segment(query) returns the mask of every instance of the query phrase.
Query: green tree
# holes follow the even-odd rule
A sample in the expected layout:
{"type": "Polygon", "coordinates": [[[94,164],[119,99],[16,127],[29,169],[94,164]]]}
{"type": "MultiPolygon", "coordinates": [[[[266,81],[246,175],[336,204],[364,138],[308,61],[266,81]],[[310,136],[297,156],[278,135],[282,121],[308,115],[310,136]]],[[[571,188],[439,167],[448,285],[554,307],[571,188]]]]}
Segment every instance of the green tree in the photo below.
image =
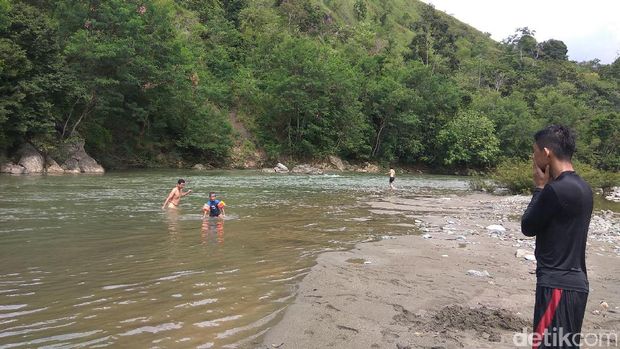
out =
{"type": "Polygon", "coordinates": [[[345,59],[336,52],[309,39],[289,38],[276,47],[269,57],[264,57],[265,66],[261,67],[262,73],[261,83],[266,95],[263,115],[259,115],[259,123],[264,131],[263,140],[274,157],[281,153],[304,157],[322,156],[327,154],[340,153],[355,157],[368,153],[365,136],[367,127],[364,122],[357,102],[359,90],[355,72],[345,59]]]}
{"type": "Polygon", "coordinates": [[[567,54],[568,50],[566,45],[560,40],[552,39],[545,41],[538,44],[538,57],[544,59],[567,60],[567,54]]]}
{"type": "Polygon", "coordinates": [[[354,11],[357,18],[360,21],[365,19],[367,15],[367,8],[366,4],[364,0],[356,0],[354,4],[354,11]]]}
{"type": "MultiPolygon", "coordinates": [[[[75,130],[81,131],[88,140],[99,140],[90,144],[91,149],[101,156],[111,153],[137,166],[147,165],[160,152],[170,148],[193,124],[192,118],[204,119],[201,105],[205,96],[212,90],[205,82],[210,81],[209,74],[199,62],[199,48],[192,37],[182,36],[175,29],[178,14],[172,2],[165,1],[137,4],[119,0],[112,0],[92,5],[84,15],[82,28],[77,29],[68,41],[66,49],[67,60],[71,68],[80,79],[82,93],[76,97],[64,123],[70,127],[64,134],[69,137],[75,130]]],[[[181,144],[191,152],[192,142],[185,141],[181,144]]],[[[215,119],[212,123],[221,123],[222,119],[215,119]]],[[[197,149],[203,148],[202,144],[196,144],[197,149]]]]}
{"type": "Polygon", "coordinates": [[[523,27],[521,28],[517,28],[514,34],[508,37],[501,42],[510,47],[518,53],[519,60],[522,61],[526,57],[533,58],[537,58],[538,51],[537,50],[537,42],[535,38],[535,30],[530,29],[527,27],[523,27]]]}
{"type": "Polygon", "coordinates": [[[493,121],[495,132],[499,141],[499,146],[502,156],[510,158],[526,158],[530,156],[531,152],[531,145],[534,133],[543,126],[537,119],[535,119],[532,115],[526,101],[521,93],[515,93],[509,96],[503,97],[495,91],[491,91],[486,93],[476,96],[471,106],[472,110],[476,110],[489,119],[493,121]]]}
{"type": "Polygon", "coordinates": [[[494,130],[493,122],[487,118],[474,111],[461,111],[458,116],[447,124],[445,128],[440,131],[438,135],[438,141],[443,150],[443,164],[450,166],[463,166],[483,168],[493,165],[497,162],[499,151],[499,141],[495,135],[494,130]]]}
{"type": "Polygon", "coordinates": [[[443,72],[447,69],[456,69],[459,63],[456,58],[456,43],[457,37],[451,29],[447,21],[434,9],[433,5],[422,5],[422,9],[420,13],[420,20],[415,22],[411,25],[411,29],[415,34],[408,47],[410,51],[406,54],[406,58],[420,61],[432,67],[432,71],[438,71],[443,72]]]}
{"type": "Polygon", "coordinates": [[[48,143],[53,138],[55,122],[60,112],[54,102],[61,99],[67,87],[63,85],[66,79],[55,26],[49,16],[33,7],[19,2],[9,5],[4,1],[0,7],[7,11],[5,16],[0,16],[0,96],[0,125],[2,129],[0,133],[0,150],[4,150],[25,141],[39,140],[48,143]]]}
{"type": "Polygon", "coordinates": [[[590,121],[585,132],[583,132],[582,140],[583,150],[578,147],[578,154],[601,169],[611,171],[620,171],[620,113],[616,112],[607,112],[595,115],[590,121]]]}
{"type": "Polygon", "coordinates": [[[405,79],[410,72],[398,61],[386,62],[381,58],[376,56],[370,58],[375,64],[365,85],[361,97],[364,113],[369,119],[374,131],[371,156],[391,161],[398,159],[402,160],[416,158],[421,155],[422,143],[416,132],[419,128],[419,117],[415,114],[417,98],[415,91],[408,89],[404,82],[405,79]]]}
{"type": "Polygon", "coordinates": [[[536,97],[535,108],[536,114],[541,120],[545,120],[549,124],[561,124],[575,128],[579,121],[587,115],[587,108],[584,103],[573,97],[569,91],[562,91],[560,87],[547,87],[540,90],[536,93],[536,97]]]}

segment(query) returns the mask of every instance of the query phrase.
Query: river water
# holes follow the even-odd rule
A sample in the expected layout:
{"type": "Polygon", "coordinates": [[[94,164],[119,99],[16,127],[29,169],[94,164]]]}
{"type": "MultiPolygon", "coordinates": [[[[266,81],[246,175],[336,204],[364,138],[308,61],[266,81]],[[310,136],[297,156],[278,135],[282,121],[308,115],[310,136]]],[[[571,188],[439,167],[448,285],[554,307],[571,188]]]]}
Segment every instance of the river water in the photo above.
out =
{"type": "MultiPolygon", "coordinates": [[[[106,347],[139,348],[242,348],[247,347],[277,321],[292,297],[296,285],[313,265],[317,254],[324,251],[350,248],[356,242],[385,236],[416,233],[412,217],[372,214],[369,209],[370,200],[389,201],[392,195],[387,189],[387,176],[354,174],[313,176],[264,174],[251,171],[182,172],[178,171],[130,171],[109,173],[101,176],[0,176],[0,348],[89,348],[106,347]],[[178,211],[161,210],[162,202],[178,178],[185,177],[194,193],[184,198],[178,211]],[[226,220],[202,220],[200,210],[210,191],[216,191],[227,204],[226,220]]],[[[440,191],[463,193],[469,189],[467,179],[453,177],[421,176],[399,176],[396,181],[399,196],[426,195],[440,191]]]]}

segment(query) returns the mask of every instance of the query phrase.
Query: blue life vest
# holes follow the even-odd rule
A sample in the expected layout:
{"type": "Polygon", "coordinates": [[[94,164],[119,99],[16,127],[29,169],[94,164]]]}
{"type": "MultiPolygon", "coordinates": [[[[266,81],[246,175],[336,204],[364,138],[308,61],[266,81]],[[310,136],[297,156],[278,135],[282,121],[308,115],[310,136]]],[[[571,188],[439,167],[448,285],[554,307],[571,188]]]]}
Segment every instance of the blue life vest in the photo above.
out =
{"type": "Polygon", "coordinates": [[[215,200],[210,200],[206,203],[209,207],[209,216],[214,217],[216,217],[220,215],[220,208],[217,206],[219,205],[221,201],[217,199],[215,200]]]}

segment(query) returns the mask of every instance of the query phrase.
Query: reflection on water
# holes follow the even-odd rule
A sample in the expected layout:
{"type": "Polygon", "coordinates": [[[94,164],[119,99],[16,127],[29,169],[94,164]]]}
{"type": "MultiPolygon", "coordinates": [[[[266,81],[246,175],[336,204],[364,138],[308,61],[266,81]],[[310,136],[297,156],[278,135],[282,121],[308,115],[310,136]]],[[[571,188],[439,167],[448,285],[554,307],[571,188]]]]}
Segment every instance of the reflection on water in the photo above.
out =
{"type": "Polygon", "coordinates": [[[178,224],[179,226],[179,213],[178,209],[174,208],[169,208],[171,209],[165,209],[165,219],[167,223],[168,228],[168,232],[170,233],[171,238],[175,239],[178,235],[179,231],[178,224]]]}
{"type": "Polygon", "coordinates": [[[204,218],[201,227],[201,236],[203,244],[208,244],[210,239],[212,244],[214,240],[221,245],[224,241],[224,219],[216,218],[210,218],[206,217],[208,218],[204,218]]]}
{"type": "Polygon", "coordinates": [[[0,176],[0,348],[61,347],[150,347],[187,348],[251,347],[251,343],[274,323],[293,296],[294,285],[308,273],[318,252],[348,248],[357,241],[379,238],[384,235],[415,233],[411,217],[399,215],[376,215],[369,210],[369,201],[390,201],[395,196],[415,196],[435,189],[462,192],[468,189],[467,181],[452,177],[398,176],[398,192],[388,193],[385,176],[343,174],[321,176],[269,175],[242,171],[184,172],[176,171],[113,172],[102,176],[0,176]],[[188,178],[194,192],[183,199],[178,210],[161,210],[161,203],[178,177],[188,178]],[[207,201],[208,189],[222,194],[228,205],[226,219],[202,219],[201,206],[207,201]]]}

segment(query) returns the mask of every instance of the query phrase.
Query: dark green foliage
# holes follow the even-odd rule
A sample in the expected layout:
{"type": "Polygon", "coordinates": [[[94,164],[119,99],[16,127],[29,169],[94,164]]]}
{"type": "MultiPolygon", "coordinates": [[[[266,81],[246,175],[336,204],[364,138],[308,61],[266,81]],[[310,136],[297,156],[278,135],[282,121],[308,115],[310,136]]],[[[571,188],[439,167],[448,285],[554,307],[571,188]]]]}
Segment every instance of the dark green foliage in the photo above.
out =
{"type": "Polygon", "coordinates": [[[48,139],[54,132],[55,122],[60,112],[53,102],[65,88],[64,84],[66,73],[62,65],[62,58],[55,26],[50,18],[31,6],[20,3],[9,4],[4,3],[1,7],[8,11],[0,19],[0,102],[0,149],[12,148],[22,142],[48,139]]]}
{"type": "MultiPolygon", "coordinates": [[[[87,149],[107,166],[160,166],[196,162],[225,165],[234,141],[229,115],[237,115],[251,134],[238,141],[263,149],[273,159],[285,156],[301,159],[314,159],[337,153],[345,159],[427,165],[437,168],[488,169],[507,157],[525,163],[531,154],[532,133],[549,123],[562,123],[573,127],[579,135],[576,159],[595,168],[620,171],[620,58],[608,66],[596,60],[577,64],[567,60],[567,46],[557,38],[537,43],[535,31],[525,26],[500,43],[422,2],[365,0],[338,1],[330,0],[145,0],[80,1],[76,0],[0,0],[0,154],[11,154],[22,142],[31,142],[45,150],[70,138],[84,138],[87,149]]],[[[502,163],[498,172],[518,176],[509,164],[502,163]]],[[[514,190],[523,190],[525,184],[516,184],[514,190]]]]}
{"type": "Polygon", "coordinates": [[[508,189],[511,193],[518,194],[528,194],[534,187],[532,178],[532,162],[524,159],[506,159],[496,167],[495,171],[492,173],[492,177],[500,186],[508,189]]]}
{"type": "Polygon", "coordinates": [[[367,8],[366,3],[362,0],[356,0],[354,4],[354,11],[358,20],[363,20],[366,18],[367,14],[367,8]]]}
{"type": "Polygon", "coordinates": [[[364,124],[357,99],[359,88],[354,69],[336,52],[309,39],[288,38],[274,48],[269,56],[262,59],[266,64],[260,67],[261,82],[263,93],[264,112],[258,115],[258,123],[264,131],[263,141],[269,149],[279,150],[279,152],[307,158],[337,153],[344,153],[354,156],[364,154],[364,124]]]}
{"type": "Polygon", "coordinates": [[[538,43],[538,56],[543,59],[567,60],[567,54],[568,50],[566,45],[560,40],[551,39],[544,42],[538,43]]]}
{"type": "Polygon", "coordinates": [[[442,160],[445,165],[452,166],[473,166],[479,168],[487,167],[496,163],[500,152],[499,147],[499,142],[494,133],[494,127],[493,122],[484,116],[474,111],[469,110],[465,110],[447,124],[439,133],[437,137],[441,150],[442,160]]]}

